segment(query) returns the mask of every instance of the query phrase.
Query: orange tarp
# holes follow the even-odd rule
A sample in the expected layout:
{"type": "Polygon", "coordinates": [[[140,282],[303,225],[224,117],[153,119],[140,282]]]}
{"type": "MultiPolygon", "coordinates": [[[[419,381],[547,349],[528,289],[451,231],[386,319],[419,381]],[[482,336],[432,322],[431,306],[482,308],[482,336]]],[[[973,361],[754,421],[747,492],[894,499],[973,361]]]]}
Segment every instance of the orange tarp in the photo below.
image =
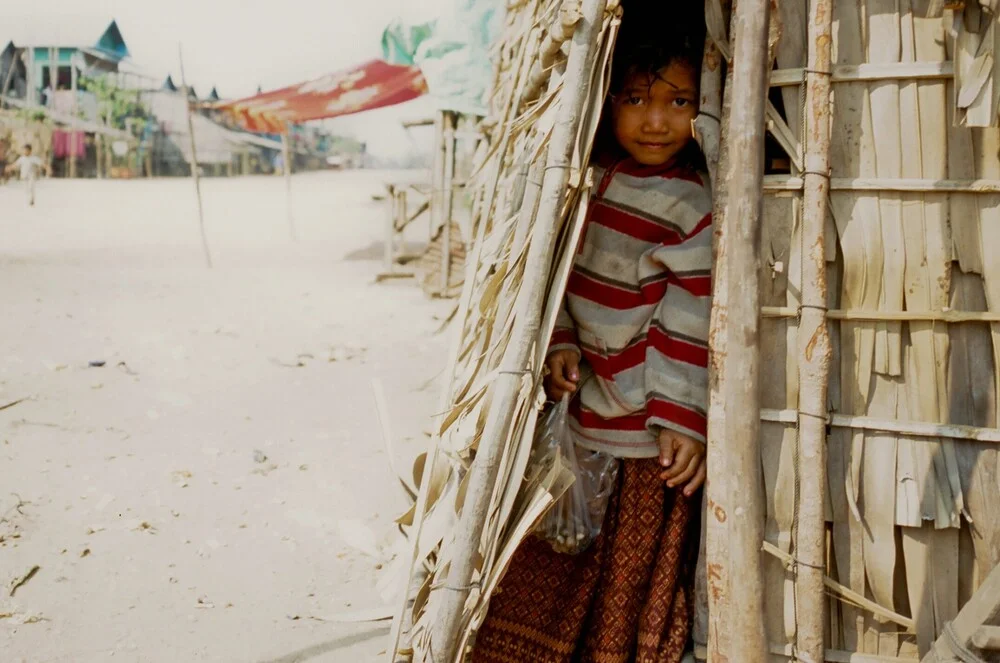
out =
{"type": "Polygon", "coordinates": [[[295,85],[243,99],[218,104],[213,107],[229,112],[240,126],[249,131],[265,133],[284,133],[287,125],[351,114],[398,104],[414,99],[427,92],[426,83],[418,67],[393,65],[380,60],[373,60],[354,68],[295,85]]]}

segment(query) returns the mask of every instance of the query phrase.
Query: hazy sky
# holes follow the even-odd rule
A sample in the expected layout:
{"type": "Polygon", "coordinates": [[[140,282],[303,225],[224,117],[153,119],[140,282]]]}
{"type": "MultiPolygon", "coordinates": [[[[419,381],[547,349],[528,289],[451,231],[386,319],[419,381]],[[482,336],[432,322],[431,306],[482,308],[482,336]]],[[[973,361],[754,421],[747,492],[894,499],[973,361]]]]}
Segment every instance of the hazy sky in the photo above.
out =
{"type": "MultiPolygon", "coordinates": [[[[0,41],[5,41],[4,26],[27,20],[36,25],[39,21],[97,23],[116,18],[132,54],[133,66],[158,79],[171,72],[179,84],[178,43],[182,43],[187,81],[203,96],[216,84],[221,95],[230,99],[253,94],[260,84],[266,90],[298,82],[353,65],[380,55],[380,38],[384,27],[395,17],[423,13],[448,5],[446,0],[33,0],[15,7],[5,6],[0,24],[0,41]]],[[[330,128],[355,134],[369,142],[373,151],[388,154],[401,154],[410,146],[404,132],[398,128],[398,119],[423,116],[429,112],[428,103],[419,101],[400,107],[333,121],[330,128]]],[[[13,4],[13,0],[0,0],[3,5],[13,4]]]]}

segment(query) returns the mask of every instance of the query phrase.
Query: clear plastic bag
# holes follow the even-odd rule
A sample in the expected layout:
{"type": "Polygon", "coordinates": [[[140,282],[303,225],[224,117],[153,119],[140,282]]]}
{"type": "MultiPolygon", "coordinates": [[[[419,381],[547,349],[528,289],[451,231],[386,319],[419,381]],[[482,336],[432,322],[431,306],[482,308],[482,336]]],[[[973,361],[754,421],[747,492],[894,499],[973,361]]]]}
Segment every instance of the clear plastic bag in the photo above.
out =
{"type": "Polygon", "coordinates": [[[569,399],[567,395],[545,414],[537,429],[534,442],[534,454],[537,462],[553,463],[558,456],[573,473],[576,479],[570,488],[548,511],[536,528],[536,535],[548,541],[554,550],[561,553],[577,554],[587,549],[600,533],[606,510],[617,479],[618,459],[606,453],[591,451],[577,445],[568,420],[569,399]]]}

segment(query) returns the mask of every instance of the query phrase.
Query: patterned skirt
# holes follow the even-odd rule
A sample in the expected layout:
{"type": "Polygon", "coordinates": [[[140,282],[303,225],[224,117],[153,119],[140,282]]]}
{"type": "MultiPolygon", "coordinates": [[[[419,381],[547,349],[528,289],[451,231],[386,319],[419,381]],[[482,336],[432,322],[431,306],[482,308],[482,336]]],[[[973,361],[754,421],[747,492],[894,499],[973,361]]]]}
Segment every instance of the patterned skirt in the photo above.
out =
{"type": "Polygon", "coordinates": [[[687,644],[693,617],[693,588],[695,556],[697,549],[697,497],[685,498],[680,491],[668,488],[658,475],[662,471],[656,459],[623,459],[617,485],[600,535],[590,548],[576,557],[554,552],[547,542],[531,537],[521,545],[490,603],[488,616],[476,637],[472,663],[679,663],[687,644]]]}

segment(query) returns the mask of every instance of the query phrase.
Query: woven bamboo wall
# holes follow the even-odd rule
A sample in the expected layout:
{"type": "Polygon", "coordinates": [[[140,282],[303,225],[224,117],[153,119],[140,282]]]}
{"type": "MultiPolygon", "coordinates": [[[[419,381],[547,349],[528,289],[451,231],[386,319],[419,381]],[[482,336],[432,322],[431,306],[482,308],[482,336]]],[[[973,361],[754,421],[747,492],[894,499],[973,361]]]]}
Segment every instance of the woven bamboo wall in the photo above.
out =
{"type": "MultiPolygon", "coordinates": [[[[1000,343],[1000,264],[994,256],[1000,248],[1000,137],[996,125],[997,71],[976,69],[995,48],[997,17],[976,1],[928,18],[929,0],[834,0],[834,46],[831,225],[827,230],[829,305],[835,358],[831,369],[828,489],[831,530],[829,576],[877,605],[864,609],[831,599],[829,649],[908,659],[925,650],[1000,558],[1000,487],[997,462],[997,354],[1000,343]]],[[[784,553],[793,553],[797,379],[796,324],[802,250],[799,239],[800,180],[793,164],[792,176],[768,176],[762,244],[763,461],[767,500],[767,540],[784,553]]],[[[806,2],[778,3],[781,34],[772,85],[779,90],[786,113],[772,113],[772,133],[801,168],[801,68],[805,66],[806,2]]],[[[795,641],[792,575],[776,557],[766,559],[767,632],[775,652],[795,641]]]]}

